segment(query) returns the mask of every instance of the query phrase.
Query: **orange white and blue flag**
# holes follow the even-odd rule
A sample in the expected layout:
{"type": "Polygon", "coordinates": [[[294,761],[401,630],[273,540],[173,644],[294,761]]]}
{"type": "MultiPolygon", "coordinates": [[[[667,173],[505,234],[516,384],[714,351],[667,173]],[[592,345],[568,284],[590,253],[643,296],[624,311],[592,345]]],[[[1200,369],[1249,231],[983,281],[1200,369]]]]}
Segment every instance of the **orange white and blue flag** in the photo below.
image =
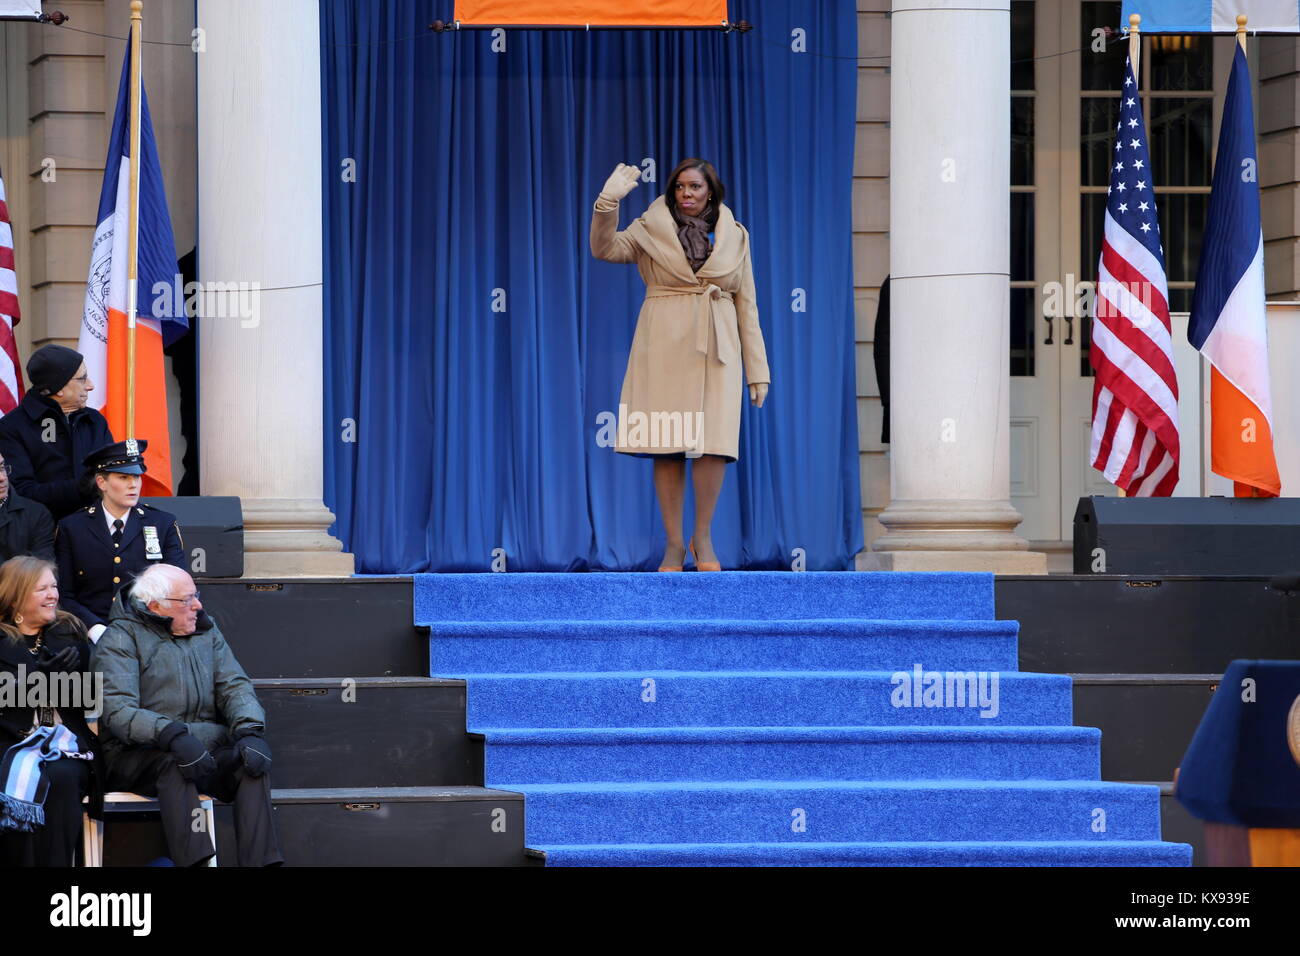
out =
{"type": "Polygon", "coordinates": [[[174,238],[146,96],[140,88],[141,103],[138,223],[136,361],[134,434],[127,434],[128,311],[132,303],[127,279],[130,161],[130,49],[127,43],[97,216],[78,351],[84,356],[90,380],[96,385],[88,400],[104,414],[115,438],[142,438],[148,440],[143,495],[171,495],[172,472],[163,348],[189,330],[184,310],[171,295],[152,295],[155,288],[173,289],[177,270],[174,238]]]}
{"type": "Polygon", "coordinates": [[[1211,467],[1214,472],[1233,480],[1236,497],[1278,497],[1282,487],[1274,451],[1270,380],[1267,347],[1264,268],[1255,132],[1249,72],[1244,51],[1237,45],[1227,89],[1208,211],[1188,329],[1188,339],[1211,363],[1211,467]]]}

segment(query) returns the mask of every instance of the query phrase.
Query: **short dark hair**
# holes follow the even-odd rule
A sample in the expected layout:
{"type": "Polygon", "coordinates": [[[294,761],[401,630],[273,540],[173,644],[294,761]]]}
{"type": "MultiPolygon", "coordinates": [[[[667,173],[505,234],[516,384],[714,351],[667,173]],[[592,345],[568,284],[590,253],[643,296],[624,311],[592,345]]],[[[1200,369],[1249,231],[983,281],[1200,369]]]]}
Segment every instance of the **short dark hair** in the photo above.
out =
{"type": "Polygon", "coordinates": [[[714,167],[709,161],[695,157],[690,157],[679,162],[670,175],[664,194],[665,201],[675,221],[680,221],[675,199],[675,188],[679,175],[687,169],[696,169],[702,174],[712,195],[702,216],[711,227],[716,225],[720,207],[725,197],[725,189],[714,167]]]}

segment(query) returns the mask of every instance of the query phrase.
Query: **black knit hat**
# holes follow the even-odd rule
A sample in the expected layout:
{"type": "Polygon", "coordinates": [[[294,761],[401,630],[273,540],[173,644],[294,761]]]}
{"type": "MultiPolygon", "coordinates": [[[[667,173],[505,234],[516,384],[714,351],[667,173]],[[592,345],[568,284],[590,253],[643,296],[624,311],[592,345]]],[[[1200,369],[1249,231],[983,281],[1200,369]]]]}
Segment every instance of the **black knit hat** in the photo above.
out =
{"type": "Polygon", "coordinates": [[[76,350],[55,344],[48,344],[33,353],[28,360],[26,367],[31,386],[38,394],[48,396],[61,390],[74,376],[84,360],[83,356],[76,350]]]}

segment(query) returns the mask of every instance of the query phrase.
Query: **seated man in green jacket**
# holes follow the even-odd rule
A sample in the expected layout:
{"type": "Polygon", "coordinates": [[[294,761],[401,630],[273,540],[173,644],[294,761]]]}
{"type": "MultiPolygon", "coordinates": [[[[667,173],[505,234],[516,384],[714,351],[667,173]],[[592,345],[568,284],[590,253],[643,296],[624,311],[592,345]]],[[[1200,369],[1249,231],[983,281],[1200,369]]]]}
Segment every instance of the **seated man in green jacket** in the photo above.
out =
{"type": "Polygon", "coordinates": [[[94,649],[90,668],[103,674],[103,699],[99,735],[107,767],[107,788],[158,797],[169,854],[177,866],[203,865],[215,852],[211,834],[195,830],[200,792],[233,804],[239,866],[265,866],[283,864],[272,818],[269,748],[264,740],[265,716],[252,685],[212,619],[204,611],[191,575],[171,565],[157,564],[146,569],[115,595],[108,625],[94,649]]]}

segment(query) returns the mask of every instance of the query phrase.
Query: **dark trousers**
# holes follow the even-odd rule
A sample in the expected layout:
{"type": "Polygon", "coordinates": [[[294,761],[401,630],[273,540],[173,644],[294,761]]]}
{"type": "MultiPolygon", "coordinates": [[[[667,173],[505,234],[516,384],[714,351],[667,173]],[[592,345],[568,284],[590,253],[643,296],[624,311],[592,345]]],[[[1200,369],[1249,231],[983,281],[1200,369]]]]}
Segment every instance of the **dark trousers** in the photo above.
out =
{"type": "Polygon", "coordinates": [[[207,860],[214,854],[212,834],[208,832],[198,798],[200,791],[221,801],[233,804],[238,866],[269,866],[283,863],[274,827],[269,774],[254,778],[245,772],[239,752],[232,746],[211,751],[218,767],[213,773],[195,782],[183,778],[172,753],[152,747],[106,748],[108,791],[128,791],[157,798],[169,854],[176,866],[194,866],[207,860]]]}
{"type": "Polygon", "coordinates": [[[76,849],[83,832],[83,797],[87,794],[91,777],[91,764],[87,760],[61,758],[41,763],[41,774],[49,782],[44,804],[45,824],[31,833],[5,832],[0,842],[0,858],[6,866],[70,867],[74,864],[76,849]]]}

